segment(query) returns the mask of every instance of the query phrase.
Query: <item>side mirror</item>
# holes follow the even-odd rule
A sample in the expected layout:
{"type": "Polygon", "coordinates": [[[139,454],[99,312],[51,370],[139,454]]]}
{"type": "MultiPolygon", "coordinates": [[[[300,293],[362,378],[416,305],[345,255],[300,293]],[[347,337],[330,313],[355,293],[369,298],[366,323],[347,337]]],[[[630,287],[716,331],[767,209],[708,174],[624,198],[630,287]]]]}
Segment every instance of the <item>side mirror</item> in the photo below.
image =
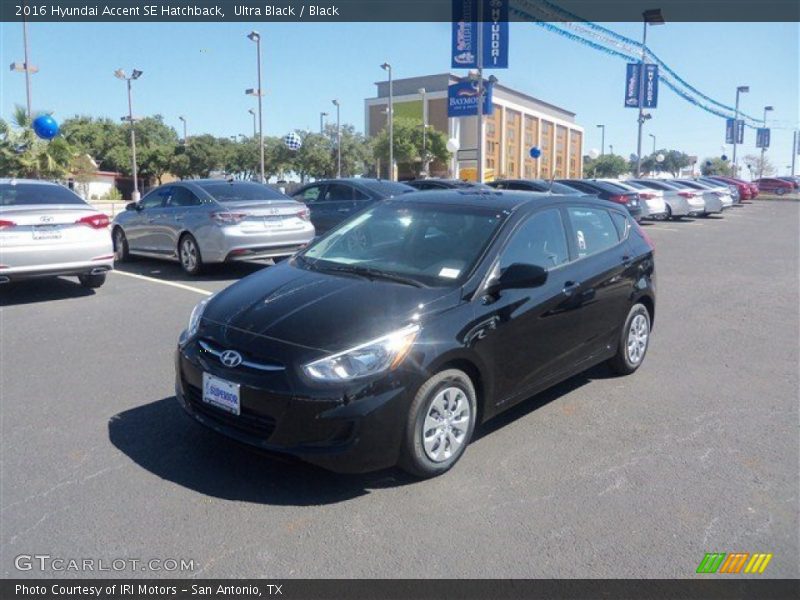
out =
{"type": "Polygon", "coordinates": [[[128,211],[136,211],[140,210],[140,205],[136,202],[130,202],[125,206],[125,210],[128,211]]]}
{"type": "Polygon", "coordinates": [[[546,282],[548,274],[547,270],[542,266],[519,263],[514,263],[505,269],[500,276],[490,284],[487,290],[487,294],[494,294],[505,289],[515,289],[534,288],[542,286],[546,282]]]}

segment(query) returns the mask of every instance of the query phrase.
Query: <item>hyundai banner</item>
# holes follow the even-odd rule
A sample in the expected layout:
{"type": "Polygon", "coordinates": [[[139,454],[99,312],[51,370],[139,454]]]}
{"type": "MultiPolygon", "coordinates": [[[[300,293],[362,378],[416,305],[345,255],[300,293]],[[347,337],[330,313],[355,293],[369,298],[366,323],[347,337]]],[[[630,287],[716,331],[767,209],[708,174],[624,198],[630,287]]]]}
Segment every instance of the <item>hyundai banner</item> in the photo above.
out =
{"type": "Polygon", "coordinates": [[[769,148],[770,142],[770,128],[758,128],[756,138],[756,148],[769,148]]]}
{"type": "MultiPolygon", "coordinates": [[[[456,117],[477,116],[478,112],[478,97],[479,93],[477,81],[463,81],[455,84],[451,84],[448,88],[448,117],[456,117]]],[[[484,92],[483,115],[491,115],[493,112],[492,95],[492,86],[488,81],[484,81],[484,92]]]]}
{"type": "MultiPolygon", "coordinates": [[[[726,119],[726,144],[734,144],[734,119],[726,119]]],[[[736,144],[742,144],[744,139],[744,120],[736,120],[736,144]]]]}
{"type": "Polygon", "coordinates": [[[496,68],[508,68],[509,29],[508,16],[508,0],[453,0],[452,25],[452,47],[451,68],[478,68],[478,11],[483,10],[483,17],[481,21],[483,54],[482,67],[487,69],[496,68]]]}
{"type": "Polygon", "coordinates": [[[656,108],[658,100],[658,66],[654,64],[628,63],[626,71],[625,107],[638,108],[656,108]],[[640,92],[642,97],[640,102],[640,92]]]}

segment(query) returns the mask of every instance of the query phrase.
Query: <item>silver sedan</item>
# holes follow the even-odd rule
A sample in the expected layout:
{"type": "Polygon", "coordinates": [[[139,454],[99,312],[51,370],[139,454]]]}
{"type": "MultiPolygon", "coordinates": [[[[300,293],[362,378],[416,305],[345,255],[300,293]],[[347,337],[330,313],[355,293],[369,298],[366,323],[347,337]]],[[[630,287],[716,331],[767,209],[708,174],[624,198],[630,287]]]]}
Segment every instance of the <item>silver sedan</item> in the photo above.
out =
{"type": "Polygon", "coordinates": [[[106,272],[113,268],[113,254],[108,217],[90,206],[81,198],[64,186],[44,181],[2,178],[0,182],[0,283],[39,277],[53,277],[63,275],[76,275],[83,287],[98,288],[105,282],[106,272]]]}
{"type": "Polygon", "coordinates": [[[251,182],[217,179],[206,179],[175,182],[155,188],[138,203],[131,203],[113,221],[114,249],[118,260],[123,261],[131,254],[179,261],[185,272],[192,275],[199,274],[204,264],[291,256],[314,238],[315,232],[306,206],[264,185],[251,182]]]}

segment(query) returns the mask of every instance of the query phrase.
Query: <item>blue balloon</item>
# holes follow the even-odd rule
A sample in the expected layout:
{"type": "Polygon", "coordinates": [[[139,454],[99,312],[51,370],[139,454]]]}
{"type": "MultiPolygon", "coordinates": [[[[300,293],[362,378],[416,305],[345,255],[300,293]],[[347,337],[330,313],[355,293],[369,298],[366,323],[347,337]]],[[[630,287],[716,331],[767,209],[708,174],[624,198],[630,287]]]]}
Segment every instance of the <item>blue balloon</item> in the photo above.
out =
{"type": "Polygon", "coordinates": [[[725,161],[729,160],[728,159],[727,155],[722,154],[724,155],[721,156],[721,160],[725,161]]]}
{"type": "Polygon", "coordinates": [[[33,122],[33,128],[37,136],[42,139],[50,140],[57,136],[59,132],[59,125],[51,115],[44,114],[37,117],[33,122]]]}
{"type": "Polygon", "coordinates": [[[530,156],[534,159],[540,158],[541,154],[541,149],[538,147],[532,147],[529,152],[530,156]]]}

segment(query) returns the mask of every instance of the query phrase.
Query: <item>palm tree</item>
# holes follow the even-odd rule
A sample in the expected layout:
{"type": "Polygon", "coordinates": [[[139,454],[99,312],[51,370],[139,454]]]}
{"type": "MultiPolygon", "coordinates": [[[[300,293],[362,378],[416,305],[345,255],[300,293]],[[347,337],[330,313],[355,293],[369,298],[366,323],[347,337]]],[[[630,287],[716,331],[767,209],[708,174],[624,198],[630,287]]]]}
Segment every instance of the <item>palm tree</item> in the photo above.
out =
{"type": "Polygon", "coordinates": [[[57,179],[67,175],[75,153],[69,144],[61,136],[49,141],[38,138],[32,128],[33,118],[29,118],[24,107],[17,105],[12,116],[13,127],[0,118],[0,171],[5,175],[19,177],[57,179]]]}

